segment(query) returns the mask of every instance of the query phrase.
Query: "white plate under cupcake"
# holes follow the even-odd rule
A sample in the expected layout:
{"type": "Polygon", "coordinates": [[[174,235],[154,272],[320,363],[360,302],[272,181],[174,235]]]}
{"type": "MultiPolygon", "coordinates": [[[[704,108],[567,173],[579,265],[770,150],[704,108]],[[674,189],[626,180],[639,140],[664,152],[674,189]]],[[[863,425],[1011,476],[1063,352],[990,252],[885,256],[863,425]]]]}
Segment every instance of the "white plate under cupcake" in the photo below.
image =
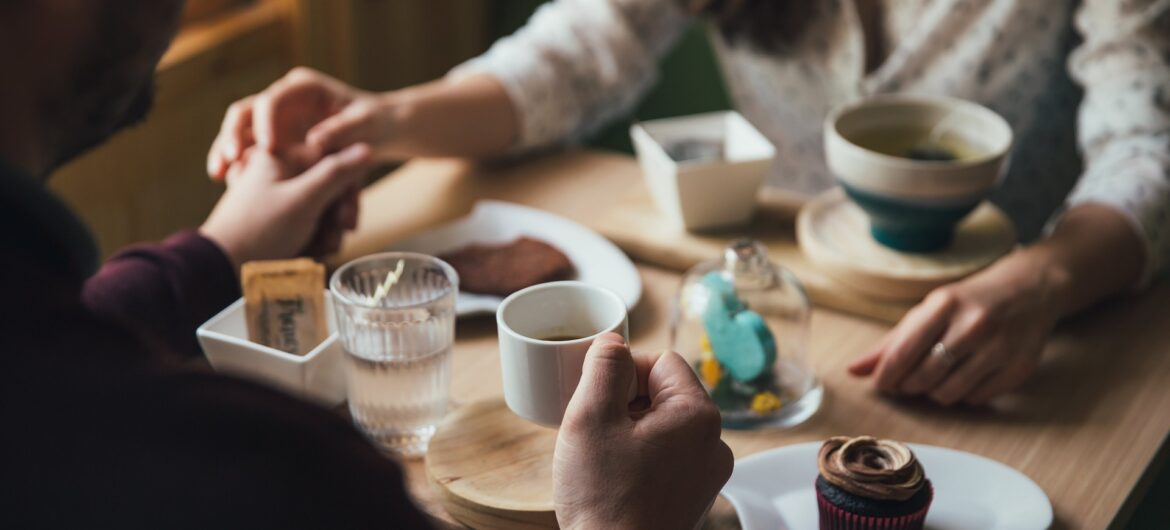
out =
{"type": "MultiPolygon", "coordinates": [[[[917,444],[907,444],[921,463],[934,488],[934,497],[926,518],[926,527],[932,530],[1045,530],[1053,524],[1053,507],[1044,491],[1027,476],[1004,464],[981,456],[953,449],[917,444]]],[[[743,530],[814,530],[818,528],[818,511],[814,483],[818,475],[817,458],[822,442],[812,442],[787,446],[753,455],[736,461],[734,473],[721,493],[735,508],[743,530]]]]}

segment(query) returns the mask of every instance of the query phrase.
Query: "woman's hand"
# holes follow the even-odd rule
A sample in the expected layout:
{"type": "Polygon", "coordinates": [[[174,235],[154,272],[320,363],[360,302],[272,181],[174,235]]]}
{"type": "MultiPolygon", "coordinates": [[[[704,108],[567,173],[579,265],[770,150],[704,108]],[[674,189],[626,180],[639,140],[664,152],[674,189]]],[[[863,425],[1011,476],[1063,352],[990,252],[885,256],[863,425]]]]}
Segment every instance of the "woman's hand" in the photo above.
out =
{"type": "Polygon", "coordinates": [[[907,315],[882,341],[876,351],[857,360],[848,368],[855,376],[875,375],[877,389],[891,394],[924,395],[945,406],[957,403],[982,404],[1020,385],[1035,371],[1045,342],[1062,312],[1061,294],[1068,282],[1060,268],[1047,266],[1031,253],[1025,250],[1015,252],[987,269],[963,281],[936,289],[907,315]]]}
{"type": "Polygon", "coordinates": [[[734,461],[730,450],[721,440],[720,414],[688,364],[676,353],[632,356],[621,335],[607,334],[596,339],[588,352],[579,385],[571,399],[558,435],[553,464],[553,493],[559,525],[565,529],[588,528],[695,528],[731,473],[734,461]],[[627,402],[629,385],[636,378],[639,384],[639,395],[648,397],[648,408],[633,410],[627,402]]]}
{"type": "Polygon", "coordinates": [[[251,147],[257,146],[301,165],[307,165],[323,156],[359,143],[370,145],[374,159],[385,161],[395,158],[391,145],[398,122],[405,107],[394,105],[390,96],[361,91],[317,71],[303,67],[294,69],[261,93],[242,99],[229,107],[219,133],[213,143],[208,156],[208,174],[216,180],[224,179],[232,165],[251,147]]]}
{"type": "Polygon", "coordinates": [[[356,220],[356,211],[346,212],[335,210],[350,203],[368,170],[370,151],[364,144],[356,144],[337,153],[325,156],[303,171],[294,163],[275,156],[263,149],[253,148],[245,151],[242,160],[232,165],[227,177],[230,185],[200,230],[203,235],[219,244],[237,268],[247,261],[265,259],[280,259],[303,255],[319,256],[335,252],[340,245],[342,232],[352,227],[356,220]]]}
{"type": "Polygon", "coordinates": [[[925,395],[946,406],[957,403],[982,404],[1021,385],[1036,370],[1044,344],[1058,320],[1135,285],[1147,261],[1146,248],[1130,220],[1112,206],[1084,203],[1067,210],[1052,235],[1028,248],[1016,250],[990,267],[963,281],[937,289],[910,312],[881,342],[877,350],[855,361],[848,369],[856,376],[876,375],[876,386],[883,391],[896,394],[925,395]]]}

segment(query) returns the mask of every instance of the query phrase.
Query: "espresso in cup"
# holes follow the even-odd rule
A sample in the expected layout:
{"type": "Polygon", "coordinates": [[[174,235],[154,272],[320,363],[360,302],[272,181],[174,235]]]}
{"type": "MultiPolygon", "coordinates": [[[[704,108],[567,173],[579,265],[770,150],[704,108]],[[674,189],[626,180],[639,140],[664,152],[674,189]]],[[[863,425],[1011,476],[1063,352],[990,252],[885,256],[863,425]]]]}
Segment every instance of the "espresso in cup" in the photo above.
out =
{"type": "Polygon", "coordinates": [[[555,342],[572,341],[581,339],[586,337],[583,335],[578,334],[566,335],[559,334],[555,334],[550,336],[538,337],[540,340],[547,341],[555,342]]]}
{"type": "MultiPolygon", "coordinates": [[[[542,283],[514,293],[502,302],[497,312],[502,373],[505,399],[508,406],[515,414],[542,425],[558,426],[580,379],[585,355],[595,338],[610,331],[628,338],[627,310],[624,302],[615,294],[603,288],[577,281],[542,283]]],[[[636,396],[637,386],[635,381],[630,390],[630,401],[636,396]]]]}

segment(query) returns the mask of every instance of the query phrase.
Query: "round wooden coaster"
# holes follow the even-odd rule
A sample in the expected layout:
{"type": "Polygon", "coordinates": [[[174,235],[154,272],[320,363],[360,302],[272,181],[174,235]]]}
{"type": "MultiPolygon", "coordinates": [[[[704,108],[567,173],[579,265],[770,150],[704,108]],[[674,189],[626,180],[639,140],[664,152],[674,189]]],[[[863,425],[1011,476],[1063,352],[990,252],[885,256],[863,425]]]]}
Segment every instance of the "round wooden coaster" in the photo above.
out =
{"type": "Polygon", "coordinates": [[[428,480],[445,508],[455,519],[474,528],[491,529],[534,529],[557,528],[552,495],[552,459],[557,433],[555,429],[539,426],[512,413],[501,398],[473,403],[454,411],[445,418],[430,441],[425,462],[428,480]]]}
{"type": "Polygon", "coordinates": [[[928,253],[909,253],[893,250],[875,241],[869,231],[869,223],[863,211],[845,196],[841,189],[833,189],[815,198],[802,208],[797,221],[797,235],[802,252],[827,275],[847,287],[871,297],[884,300],[905,301],[919,300],[936,287],[961,279],[990,264],[1014,248],[1016,238],[1013,224],[1001,210],[989,202],[985,202],[959,224],[952,243],[942,250],[928,253]]]}

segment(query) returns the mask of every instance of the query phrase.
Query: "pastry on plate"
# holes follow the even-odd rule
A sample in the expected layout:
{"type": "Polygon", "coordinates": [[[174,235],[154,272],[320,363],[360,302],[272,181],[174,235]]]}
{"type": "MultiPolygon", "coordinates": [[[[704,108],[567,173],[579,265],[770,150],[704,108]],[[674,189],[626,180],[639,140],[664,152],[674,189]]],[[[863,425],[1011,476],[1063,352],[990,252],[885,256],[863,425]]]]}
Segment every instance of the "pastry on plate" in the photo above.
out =
{"type": "Polygon", "coordinates": [[[819,475],[816,480],[816,494],[819,510],[820,530],[865,530],[872,529],[895,530],[923,529],[927,512],[933,499],[933,488],[922,467],[911,450],[901,442],[862,436],[857,438],[835,437],[825,441],[818,454],[819,475]]]}
{"type": "Polygon", "coordinates": [[[439,256],[457,271],[460,281],[460,289],[466,292],[504,297],[524,288],[546,282],[570,279],[574,272],[574,267],[565,254],[548,243],[528,237],[521,237],[507,244],[472,244],[439,256]]]}

